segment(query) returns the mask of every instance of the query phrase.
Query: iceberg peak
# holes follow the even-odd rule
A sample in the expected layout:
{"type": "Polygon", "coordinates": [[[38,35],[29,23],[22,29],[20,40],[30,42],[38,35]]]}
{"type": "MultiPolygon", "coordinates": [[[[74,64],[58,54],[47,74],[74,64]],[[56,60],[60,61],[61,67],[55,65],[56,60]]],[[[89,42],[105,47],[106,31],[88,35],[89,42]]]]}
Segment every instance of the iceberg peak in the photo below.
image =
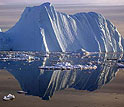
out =
{"type": "Polygon", "coordinates": [[[53,5],[50,3],[50,2],[46,2],[40,5],[41,6],[45,6],[48,7],[53,5]]]}

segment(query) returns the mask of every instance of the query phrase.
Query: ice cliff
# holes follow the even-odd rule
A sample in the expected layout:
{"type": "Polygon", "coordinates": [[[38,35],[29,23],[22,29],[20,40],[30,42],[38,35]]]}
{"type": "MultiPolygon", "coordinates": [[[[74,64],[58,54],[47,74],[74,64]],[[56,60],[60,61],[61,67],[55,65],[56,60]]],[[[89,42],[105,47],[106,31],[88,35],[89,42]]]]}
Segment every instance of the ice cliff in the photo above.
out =
{"type": "Polygon", "coordinates": [[[45,3],[39,6],[29,7],[25,9],[21,17],[17,23],[12,28],[5,32],[0,32],[0,50],[9,50],[40,51],[50,52],[57,51],[63,51],[61,52],[70,51],[74,51],[82,49],[88,51],[93,51],[91,52],[97,51],[97,52],[101,51],[108,52],[113,51],[111,52],[123,51],[124,45],[124,40],[123,38],[117,30],[117,28],[109,21],[103,16],[100,14],[94,12],[84,13],[79,13],[72,15],[68,15],[64,13],[58,12],[55,9],[50,3],[45,3]]]}

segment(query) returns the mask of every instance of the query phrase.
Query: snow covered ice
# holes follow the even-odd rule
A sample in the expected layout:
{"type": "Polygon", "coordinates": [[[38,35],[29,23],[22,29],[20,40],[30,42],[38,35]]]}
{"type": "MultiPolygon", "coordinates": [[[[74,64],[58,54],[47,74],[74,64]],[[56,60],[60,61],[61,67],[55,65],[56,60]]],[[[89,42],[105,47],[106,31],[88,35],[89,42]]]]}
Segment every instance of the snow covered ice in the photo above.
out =
{"type": "Polygon", "coordinates": [[[31,51],[37,51],[52,52],[56,52],[60,51],[61,52],[74,51],[81,50],[85,50],[89,52],[122,52],[124,47],[124,40],[122,36],[120,34],[117,29],[109,20],[105,19],[105,17],[100,14],[94,12],[84,13],[79,13],[72,15],[68,15],[64,13],[58,12],[56,10],[53,5],[49,3],[45,3],[39,6],[29,7],[25,9],[18,22],[12,28],[5,32],[0,32],[0,50],[10,50],[31,51]]]}

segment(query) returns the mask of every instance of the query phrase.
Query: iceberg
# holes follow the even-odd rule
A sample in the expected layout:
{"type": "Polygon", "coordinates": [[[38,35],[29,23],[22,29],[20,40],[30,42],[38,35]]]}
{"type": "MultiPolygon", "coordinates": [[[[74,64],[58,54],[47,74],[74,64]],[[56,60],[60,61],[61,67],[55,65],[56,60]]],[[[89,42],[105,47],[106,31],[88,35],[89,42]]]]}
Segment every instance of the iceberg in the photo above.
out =
{"type": "Polygon", "coordinates": [[[54,52],[74,52],[78,50],[84,50],[90,52],[122,52],[124,48],[124,39],[118,31],[116,27],[108,20],[105,17],[98,13],[92,12],[85,13],[85,12],[81,13],[77,13],[73,15],[70,15],[56,11],[56,10],[52,4],[47,2],[39,6],[30,7],[26,7],[19,20],[14,26],[7,31],[5,32],[0,32],[0,50],[29,51],[33,51],[54,52]]]}

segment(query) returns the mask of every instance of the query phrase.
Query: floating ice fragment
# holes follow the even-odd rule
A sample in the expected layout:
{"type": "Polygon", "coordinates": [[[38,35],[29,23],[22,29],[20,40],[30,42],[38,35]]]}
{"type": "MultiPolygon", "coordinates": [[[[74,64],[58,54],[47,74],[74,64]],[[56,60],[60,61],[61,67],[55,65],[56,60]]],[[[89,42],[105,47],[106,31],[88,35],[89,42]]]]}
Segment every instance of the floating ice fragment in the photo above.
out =
{"type": "Polygon", "coordinates": [[[27,94],[27,92],[23,91],[17,91],[18,94],[27,94]]]}
{"type": "Polygon", "coordinates": [[[16,52],[6,53],[8,52],[4,53],[3,57],[1,54],[0,57],[0,61],[5,61],[3,62],[10,61],[26,61],[30,62],[40,60],[40,58],[35,56],[24,53],[18,52],[14,53],[16,52]]]}
{"type": "Polygon", "coordinates": [[[93,70],[97,69],[97,66],[95,65],[71,65],[70,63],[66,62],[62,62],[57,64],[56,64],[52,66],[40,66],[39,69],[50,70],[92,70],[95,69],[93,70]]]}
{"type": "Polygon", "coordinates": [[[49,57],[49,54],[47,53],[42,56],[44,57],[49,57]]]}
{"type": "Polygon", "coordinates": [[[7,94],[9,95],[3,97],[4,102],[5,101],[9,101],[15,99],[15,96],[11,94],[7,94]]]}

